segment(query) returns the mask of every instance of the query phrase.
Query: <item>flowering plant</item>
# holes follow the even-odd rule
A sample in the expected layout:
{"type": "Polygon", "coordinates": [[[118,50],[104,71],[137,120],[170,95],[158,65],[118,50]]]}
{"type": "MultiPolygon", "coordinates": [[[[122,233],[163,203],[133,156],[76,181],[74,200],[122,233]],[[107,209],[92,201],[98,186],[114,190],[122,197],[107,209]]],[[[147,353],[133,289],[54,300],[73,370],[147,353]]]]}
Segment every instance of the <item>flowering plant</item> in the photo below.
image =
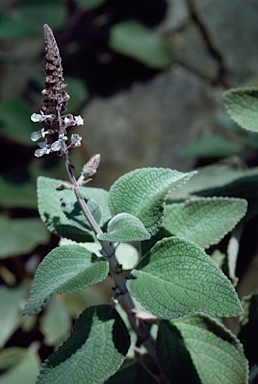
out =
{"type": "Polygon", "coordinates": [[[247,212],[247,203],[245,199],[230,197],[198,197],[189,195],[179,202],[173,199],[173,192],[195,176],[196,172],[183,173],[175,170],[159,168],[143,168],[127,173],[116,181],[109,191],[84,186],[97,171],[100,161],[100,155],[94,155],[84,166],[78,180],[75,176],[69,153],[72,148],[80,146],[82,138],[76,133],[72,134],[68,145],[67,129],[84,123],[81,117],[65,113],[69,97],[65,89],[60,54],[51,29],[45,24],[46,68],[46,78],[41,112],[31,115],[32,121],[40,123],[42,127],[31,135],[33,141],[43,138],[34,156],[39,157],[55,152],[63,158],[70,182],[38,177],[38,208],[42,220],[50,231],[62,238],[60,245],[49,253],[38,267],[29,299],[24,309],[24,314],[32,315],[38,313],[53,295],[71,293],[105,280],[109,275],[113,282],[113,292],[109,303],[87,307],[80,316],[69,339],[43,363],[37,382],[46,384],[69,383],[129,383],[133,382],[150,383],[244,383],[247,379],[247,364],[240,341],[234,336],[217,318],[242,315],[242,307],[232,283],[204,250],[216,244],[237,225],[247,212]],[[58,138],[51,143],[46,138],[55,134],[58,138]],[[137,253],[137,261],[130,261],[133,251],[137,253]]]}

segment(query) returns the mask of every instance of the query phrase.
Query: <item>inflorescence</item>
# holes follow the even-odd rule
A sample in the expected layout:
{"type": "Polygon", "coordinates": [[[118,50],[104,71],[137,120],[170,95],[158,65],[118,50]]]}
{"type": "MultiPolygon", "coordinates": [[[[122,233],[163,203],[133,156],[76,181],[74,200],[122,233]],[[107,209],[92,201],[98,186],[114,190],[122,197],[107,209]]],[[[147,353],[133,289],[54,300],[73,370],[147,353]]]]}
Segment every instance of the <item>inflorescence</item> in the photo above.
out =
{"type": "Polygon", "coordinates": [[[45,87],[41,93],[46,97],[42,102],[42,110],[38,113],[33,113],[31,117],[32,122],[40,122],[43,126],[40,130],[36,131],[31,134],[31,140],[36,141],[42,138],[46,140],[37,143],[39,148],[35,150],[35,156],[38,157],[54,152],[59,152],[59,154],[67,153],[71,147],[80,147],[82,138],[77,134],[72,134],[69,145],[65,144],[68,139],[67,134],[67,129],[76,125],[83,125],[83,120],[81,116],[74,116],[71,114],[64,114],[69,98],[70,98],[68,94],[65,90],[66,84],[64,84],[63,71],[59,50],[52,31],[49,26],[45,24],[44,28],[46,59],[46,74],[45,87]],[[51,144],[47,142],[46,135],[58,134],[58,139],[51,144]]]}

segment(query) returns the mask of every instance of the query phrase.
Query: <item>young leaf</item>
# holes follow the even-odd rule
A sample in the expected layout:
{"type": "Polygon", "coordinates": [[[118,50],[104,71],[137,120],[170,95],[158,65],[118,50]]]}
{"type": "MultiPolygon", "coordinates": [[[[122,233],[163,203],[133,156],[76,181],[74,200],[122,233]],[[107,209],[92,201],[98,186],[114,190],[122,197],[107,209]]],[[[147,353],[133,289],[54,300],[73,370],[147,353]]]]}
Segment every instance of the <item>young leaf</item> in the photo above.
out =
{"type": "Polygon", "coordinates": [[[167,230],[172,234],[181,237],[183,237],[196,243],[203,248],[207,248],[211,245],[216,244],[230,231],[234,228],[239,221],[243,218],[247,210],[247,201],[243,199],[222,197],[212,197],[210,198],[196,198],[182,203],[167,205],[165,211],[163,226],[167,230]]]}
{"type": "Polygon", "coordinates": [[[108,380],[107,380],[105,384],[119,384],[123,383],[124,384],[158,384],[158,382],[155,378],[141,362],[136,362],[134,363],[129,365],[119,371],[113,376],[108,380]]]}
{"type": "Polygon", "coordinates": [[[166,321],[161,321],[159,327],[156,343],[157,362],[164,377],[171,383],[181,383],[202,384],[199,378],[193,363],[190,353],[187,349],[183,338],[179,331],[173,324],[166,321]]]}
{"type": "Polygon", "coordinates": [[[37,313],[44,307],[46,303],[54,294],[69,293],[74,292],[105,279],[108,273],[108,263],[103,259],[97,258],[94,254],[79,246],[67,245],[53,249],[42,261],[37,270],[33,283],[30,298],[23,311],[24,314],[32,315],[37,313]]]}
{"type": "Polygon", "coordinates": [[[150,235],[145,228],[142,222],[136,217],[130,214],[126,213],[120,213],[113,217],[108,224],[107,233],[105,233],[98,235],[98,239],[111,242],[121,242],[138,241],[142,241],[150,238],[150,235]]]}
{"type": "Polygon", "coordinates": [[[43,365],[36,384],[47,384],[51,383],[58,384],[74,384],[78,383],[91,384],[98,384],[103,382],[115,373],[123,363],[130,344],[129,334],[121,318],[115,310],[110,305],[102,305],[97,307],[89,307],[82,313],[75,325],[74,331],[69,339],[53,354],[49,357],[43,365]]]}
{"type": "Polygon", "coordinates": [[[128,289],[140,304],[154,315],[166,319],[181,316],[188,313],[200,311],[217,316],[236,316],[242,313],[242,307],[235,291],[230,281],[204,251],[197,245],[187,240],[174,237],[164,239],[156,243],[156,244],[139,263],[138,270],[133,270],[130,278],[127,283],[128,289]]]}
{"type": "Polygon", "coordinates": [[[258,88],[253,88],[246,87],[240,88],[231,89],[223,93],[223,98],[225,107],[231,118],[243,128],[254,132],[258,132],[258,88]]]}
{"type": "MultiPolygon", "coordinates": [[[[171,322],[178,330],[183,338],[185,347],[190,354],[196,370],[200,378],[201,383],[224,384],[242,384],[248,382],[248,364],[245,358],[243,348],[238,339],[232,333],[216,320],[204,315],[190,315],[174,320],[171,322]]],[[[173,338],[173,335],[168,328],[166,334],[169,339],[173,338]]]]}
{"type": "MultiPolygon", "coordinates": [[[[66,189],[59,191],[55,189],[65,182],[62,181],[45,177],[39,177],[37,189],[38,191],[38,207],[41,218],[49,230],[59,236],[68,238],[79,242],[92,241],[92,232],[90,227],[86,220],[79,214],[78,205],[76,198],[72,190],[66,189]],[[69,210],[66,203],[69,202],[70,209],[69,210]]],[[[92,210],[93,216],[96,215],[96,219],[100,221],[100,225],[103,225],[110,217],[108,206],[108,192],[101,189],[81,187],[81,191],[84,197],[88,200],[88,207],[92,210]],[[101,209],[102,219],[100,220],[100,211],[101,209]],[[97,205],[99,209],[95,209],[97,205]]]]}
{"type": "Polygon", "coordinates": [[[144,225],[147,231],[152,235],[157,233],[163,221],[164,207],[164,201],[169,191],[175,189],[184,183],[193,176],[197,172],[184,173],[169,169],[157,168],[142,168],[128,173],[117,180],[110,189],[109,202],[111,212],[113,216],[120,213],[127,212],[139,218],[144,225]]]}
{"type": "Polygon", "coordinates": [[[164,68],[171,64],[172,60],[172,56],[168,47],[164,41],[152,31],[148,29],[143,25],[136,21],[132,21],[124,21],[111,27],[109,44],[111,48],[120,53],[131,57],[142,62],[148,66],[154,68],[164,68]]]}

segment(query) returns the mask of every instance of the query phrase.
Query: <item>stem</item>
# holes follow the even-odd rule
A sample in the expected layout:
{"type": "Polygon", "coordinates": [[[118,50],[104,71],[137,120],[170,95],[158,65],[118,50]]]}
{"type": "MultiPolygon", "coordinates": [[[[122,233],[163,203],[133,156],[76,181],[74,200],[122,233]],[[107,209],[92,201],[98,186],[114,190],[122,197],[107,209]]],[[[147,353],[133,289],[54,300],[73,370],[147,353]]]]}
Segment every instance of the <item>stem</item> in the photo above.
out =
{"type": "MultiPolygon", "coordinates": [[[[111,273],[116,285],[117,294],[117,298],[121,306],[127,314],[131,326],[135,333],[137,334],[139,343],[144,345],[152,357],[155,358],[155,342],[150,333],[150,328],[148,324],[142,320],[135,317],[133,311],[135,307],[131,296],[126,286],[126,278],[121,273],[121,267],[116,257],[114,244],[104,241],[99,240],[102,247],[102,254],[109,263],[111,273]]],[[[73,173],[73,171],[68,156],[65,143],[63,141],[63,156],[67,172],[69,176],[76,197],[85,217],[96,235],[103,233],[101,229],[89,210],[89,209],[81,193],[80,188],[73,173]]]]}

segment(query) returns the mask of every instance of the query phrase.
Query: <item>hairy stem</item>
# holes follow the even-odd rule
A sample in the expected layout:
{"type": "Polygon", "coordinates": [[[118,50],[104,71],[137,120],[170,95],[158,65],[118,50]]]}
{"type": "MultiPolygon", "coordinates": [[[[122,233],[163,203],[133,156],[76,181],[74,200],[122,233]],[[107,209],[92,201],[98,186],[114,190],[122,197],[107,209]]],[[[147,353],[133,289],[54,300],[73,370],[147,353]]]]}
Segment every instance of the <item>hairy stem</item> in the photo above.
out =
{"type": "MultiPolygon", "coordinates": [[[[124,310],[127,313],[130,324],[132,328],[138,337],[138,343],[144,345],[152,357],[155,357],[155,342],[150,334],[150,328],[147,323],[140,319],[136,318],[133,311],[135,307],[131,296],[126,287],[126,278],[121,273],[121,267],[116,257],[114,244],[104,241],[99,240],[102,247],[102,253],[103,255],[109,263],[111,273],[116,285],[116,293],[117,299],[124,310]]],[[[96,235],[103,233],[101,229],[89,210],[89,209],[81,193],[80,188],[73,173],[66,149],[66,144],[63,142],[63,156],[65,164],[75,195],[85,217],[96,235]]]]}

